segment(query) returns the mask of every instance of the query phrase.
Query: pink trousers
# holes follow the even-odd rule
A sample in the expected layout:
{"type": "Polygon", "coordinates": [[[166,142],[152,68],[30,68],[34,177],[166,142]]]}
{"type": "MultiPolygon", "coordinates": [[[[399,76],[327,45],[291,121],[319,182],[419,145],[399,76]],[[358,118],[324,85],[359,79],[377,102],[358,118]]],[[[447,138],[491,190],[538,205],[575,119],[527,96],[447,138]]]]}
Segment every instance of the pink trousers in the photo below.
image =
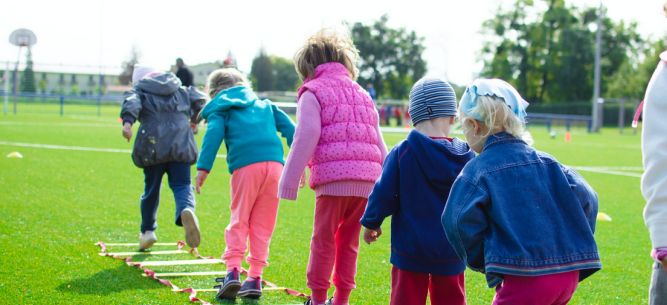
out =
{"type": "Polygon", "coordinates": [[[283,167],[282,163],[274,162],[259,162],[234,170],[231,179],[231,189],[232,193],[230,222],[225,231],[226,248],[223,257],[228,269],[241,268],[241,264],[249,243],[249,253],[247,260],[250,267],[248,276],[255,277],[261,277],[264,267],[268,265],[269,247],[276,221],[279,201],[278,194],[278,183],[283,167]]]}
{"type": "Polygon", "coordinates": [[[427,295],[430,293],[430,305],[466,305],[465,290],[465,285],[464,272],[457,275],[447,276],[434,275],[427,273],[412,272],[394,267],[392,269],[392,285],[390,305],[422,305],[426,304],[427,295]]]}
{"type": "MultiPolygon", "coordinates": [[[[337,290],[344,291],[349,295],[349,291],[355,287],[355,278],[357,267],[357,260],[359,244],[360,221],[367,203],[367,198],[356,197],[328,196],[324,195],[317,198],[316,203],[313,234],[311,239],[310,256],[307,271],[307,285],[312,291],[329,289],[331,275],[333,270],[333,282],[337,290]]],[[[336,295],[333,302],[336,303],[336,295]]]]}
{"type": "Polygon", "coordinates": [[[492,305],[564,305],[569,302],[577,287],[579,276],[579,271],[572,271],[563,273],[538,276],[521,276],[505,275],[503,282],[496,289],[496,293],[492,305]]]}

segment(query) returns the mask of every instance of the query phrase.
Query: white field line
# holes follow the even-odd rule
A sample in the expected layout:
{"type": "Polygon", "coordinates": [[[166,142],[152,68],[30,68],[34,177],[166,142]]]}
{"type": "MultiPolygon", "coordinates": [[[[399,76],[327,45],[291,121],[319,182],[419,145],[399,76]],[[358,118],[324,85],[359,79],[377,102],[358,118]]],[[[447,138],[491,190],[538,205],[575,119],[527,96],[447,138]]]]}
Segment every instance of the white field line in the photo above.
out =
{"type": "Polygon", "coordinates": [[[630,177],[641,178],[643,174],[626,172],[623,171],[606,169],[607,168],[591,167],[579,166],[577,167],[571,167],[574,169],[580,171],[584,171],[598,173],[613,175],[630,177]]]}
{"type": "Polygon", "coordinates": [[[105,123],[76,123],[42,122],[16,122],[0,121],[0,125],[19,126],[54,126],[77,127],[121,127],[120,123],[115,124],[105,123]]]}
{"type": "MultiPolygon", "coordinates": [[[[0,145],[19,147],[39,148],[46,149],[62,150],[81,151],[103,152],[112,153],[122,153],[127,154],[133,152],[129,149],[102,148],[94,147],[71,146],[47,144],[31,143],[14,142],[6,141],[0,141],[0,145]]],[[[219,154],[215,156],[218,158],[223,158],[227,156],[223,154],[219,154]]]]}

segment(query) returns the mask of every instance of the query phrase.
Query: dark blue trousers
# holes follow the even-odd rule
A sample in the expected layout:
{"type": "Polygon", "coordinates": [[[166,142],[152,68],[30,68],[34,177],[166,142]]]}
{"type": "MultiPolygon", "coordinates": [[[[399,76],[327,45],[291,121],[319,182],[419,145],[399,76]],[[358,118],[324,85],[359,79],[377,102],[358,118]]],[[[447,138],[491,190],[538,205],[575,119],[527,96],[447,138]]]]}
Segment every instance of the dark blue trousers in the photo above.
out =
{"type": "Polygon", "coordinates": [[[142,217],[141,230],[142,233],[149,230],[155,230],[157,227],[157,210],[159,205],[160,193],[162,178],[166,172],[168,179],[168,183],[174,195],[176,208],[175,217],[175,221],[176,225],[181,226],[180,213],[186,208],[195,209],[195,201],[193,191],[191,184],[191,174],[190,169],[191,165],[187,163],[182,163],[170,162],[146,167],[144,168],[145,184],[145,191],[141,198],[141,213],[142,217]]]}

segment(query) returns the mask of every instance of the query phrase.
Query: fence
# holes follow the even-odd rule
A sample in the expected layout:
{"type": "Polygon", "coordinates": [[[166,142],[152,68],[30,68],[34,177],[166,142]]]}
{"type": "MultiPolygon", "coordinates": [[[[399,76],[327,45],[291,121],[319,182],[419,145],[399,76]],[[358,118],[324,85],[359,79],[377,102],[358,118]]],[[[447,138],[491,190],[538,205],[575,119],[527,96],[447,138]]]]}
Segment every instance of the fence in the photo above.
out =
{"type": "Polygon", "coordinates": [[[3,112],[5,114],[31,113],[32,114],[58,114],[63,117],[66,114],[74,114],[95,115],[100,116],[112,113],[118,114],[119,106],[123,99],[122,95],[115,94],[111,94],[92,96],[68,95],[23,93],[13,94],[0,91],[0,96],[2,96],[3,112]],[[108,107],[113,105],[118,107],[108,107]]]}

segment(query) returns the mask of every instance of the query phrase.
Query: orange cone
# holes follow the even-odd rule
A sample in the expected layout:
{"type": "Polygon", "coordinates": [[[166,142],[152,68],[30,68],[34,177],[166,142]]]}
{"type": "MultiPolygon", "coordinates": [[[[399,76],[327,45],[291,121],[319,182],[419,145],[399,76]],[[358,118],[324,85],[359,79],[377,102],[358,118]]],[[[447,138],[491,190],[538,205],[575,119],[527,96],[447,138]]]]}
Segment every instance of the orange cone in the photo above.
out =
{"type": "Polygon", "coordinates": [[[568,130],[565,134],[565,142],[571,142],[572,138],[571,139],[571,134],[568,130]]]}

